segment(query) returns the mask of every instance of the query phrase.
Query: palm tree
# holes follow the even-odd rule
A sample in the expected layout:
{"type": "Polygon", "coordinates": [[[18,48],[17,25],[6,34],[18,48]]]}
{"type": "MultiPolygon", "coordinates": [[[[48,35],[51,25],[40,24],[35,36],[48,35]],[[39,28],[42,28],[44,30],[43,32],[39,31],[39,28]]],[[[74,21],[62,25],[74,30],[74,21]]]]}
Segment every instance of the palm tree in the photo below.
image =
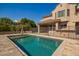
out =
{"type": "Polygon", "coordinates": [[[24,29],[30,30],[31,28],[36,27],[36,26],[35,22],[31,20],[26,18],[22,18],[20,21],[21,27],[21,33],[23,36],[24,29]]]}
{"type": "Polygon", "coordinates": [[[28,19],[26,18],[22,18],[20,21],[21,29],[21,33],[23,36],[24,28],[24,24],[25,26],[28,22],[28,19]]]}

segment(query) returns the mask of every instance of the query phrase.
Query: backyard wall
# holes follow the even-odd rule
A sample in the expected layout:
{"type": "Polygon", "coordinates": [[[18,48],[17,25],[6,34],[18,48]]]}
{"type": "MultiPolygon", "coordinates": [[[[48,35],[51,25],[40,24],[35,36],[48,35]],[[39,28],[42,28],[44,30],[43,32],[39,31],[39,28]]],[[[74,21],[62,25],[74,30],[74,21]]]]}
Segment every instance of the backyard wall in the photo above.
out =
{"type": "Polygon", "coordinates": [[[78,35],[74,32],[63,32],[53,31],[49,31],[49,35],[52,36],[58,37],[69,38],[75,39],[79,39],[79,35],[78,35]]]}

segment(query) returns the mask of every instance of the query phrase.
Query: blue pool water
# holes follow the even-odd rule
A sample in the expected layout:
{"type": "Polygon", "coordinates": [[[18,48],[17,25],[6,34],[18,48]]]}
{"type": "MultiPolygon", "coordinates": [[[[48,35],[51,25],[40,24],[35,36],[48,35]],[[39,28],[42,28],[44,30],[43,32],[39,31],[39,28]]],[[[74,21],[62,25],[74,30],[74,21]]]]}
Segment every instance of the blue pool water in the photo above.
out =
{"type": "Polygon", "coordinates": [[[18,47],[28,55],[31,56],[50,56],[54,53],[57,48],[61,43],[63,41],[59,40],[56,40],[54,39],[41,37],[28,35],[28,36],[23,37],[19,38],[13,38],[15,39],[11,38],[11,39],[18,47]]]}

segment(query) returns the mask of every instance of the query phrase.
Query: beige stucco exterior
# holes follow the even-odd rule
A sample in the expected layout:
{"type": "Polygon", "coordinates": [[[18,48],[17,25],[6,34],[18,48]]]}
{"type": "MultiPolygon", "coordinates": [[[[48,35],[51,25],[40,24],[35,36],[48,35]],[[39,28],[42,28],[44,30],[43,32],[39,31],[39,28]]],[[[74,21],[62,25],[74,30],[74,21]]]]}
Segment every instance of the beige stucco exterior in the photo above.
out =
{"type": "MultiPolygon", "coordinates": [[[[75,9],[76,8],[76,4],[70,4],[70,3],[62,3],[62,4],[61,3],[51,12],[51,16],[49,16],[42,19],[41,22],[39,25],[41,25],[41,23],[44,23],[44,22],[48,24],[48,21],[51,21],[49,23],[52,22],[52,24],[51,25],[55,25],[55,30],[53,31],[53,30],[50,31],[49,29],[49,35],[52,35],[52,32],[54,32],[54,36],[56,34],[56,37],[58,35],[60,36],[60,32],[62,37],[66,36],[67,37],[70,35],[74,37],[76,35],[76,22],[79,22],[79,13],[76,14],[76,9],[75,9]],[[59,29],[60,26],[59,23],[61,23],[61,22],[67,22],[67,26],[64,28],[59,29]],[[64,16],[61,17],[58,17],[58,12],[64,10],[64,16]],[[67,15],[67,12],[68,12],[67,9],[69,9],[69,16],[67,15]],[[56,22],[56,20],[58,20],[59,19],[60,21],[59,22],[58,21],[56,22]],[[60,30],[60,31],[57,31],[57,30],[60,30]],[[61,30],[63,30],[63,32],[61,30]],[[62,32],[62,33],[61,32],[62,32]],[[57,33],[57,34],[56,33],[57,33]]],[[[79,25],[78,25],[77,28],[79,25]]],[[[62,27],[62,26],[61,26],[62,27]]],[[[79,30],[79,29],[78,29],[79,30]]],[[[77,35],[78,35],[78,34],[77,35]]]]}

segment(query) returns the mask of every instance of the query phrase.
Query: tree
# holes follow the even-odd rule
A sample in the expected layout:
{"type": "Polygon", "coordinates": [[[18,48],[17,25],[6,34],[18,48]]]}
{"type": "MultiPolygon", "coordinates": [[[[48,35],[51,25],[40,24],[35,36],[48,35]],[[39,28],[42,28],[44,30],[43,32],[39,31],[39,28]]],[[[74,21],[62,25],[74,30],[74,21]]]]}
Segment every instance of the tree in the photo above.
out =
{"type": "Polygon", "coordinates": [[[10,19],[6,17],[2,17],[1,19],[0,17],[0,31],[10,31],[10,27],[13,23],[14,22],[10,19]]]}
{"type": "Polygon", "coordinates": [[[11,20],[11,19],[6,17],[2,17],[1,19],[0,17],[0,31],[18,31],[22,30],[23,31],[30,30],[34,27],[36,27],[36,26],[35,22],[31,20],[26,18],[22,18],[19,22],[13,22],[13,20],[11,20]]]}
{"type": "Polygon", "coordinates": [[[36,25],[34,21],[33,20],[29,20],[28,23],[31,27],[36,27],[36,25]]]}
{"type": "Polygon", "coordinates": [[[5,25],[9,25],[13,24],[13,22],[10,18],[4,17],[2,18],[0,18],[0,24],[5,25]]]}
{"type": "Polygon", "coordinates": [[[22,25],[21,29],[21,33],[23,33],[24,30],[30,30],[34,27],[36,27],[36,26],[35,22],[31,20],[26,18],[22,18],[20,21],[21,27],[22,25]]]}
{"type": "Polygon", "coordinates": [[[28,19],[26,18],[22,18],[20,21],[21,24],[24,25],[28,23],[28,19]]]}

